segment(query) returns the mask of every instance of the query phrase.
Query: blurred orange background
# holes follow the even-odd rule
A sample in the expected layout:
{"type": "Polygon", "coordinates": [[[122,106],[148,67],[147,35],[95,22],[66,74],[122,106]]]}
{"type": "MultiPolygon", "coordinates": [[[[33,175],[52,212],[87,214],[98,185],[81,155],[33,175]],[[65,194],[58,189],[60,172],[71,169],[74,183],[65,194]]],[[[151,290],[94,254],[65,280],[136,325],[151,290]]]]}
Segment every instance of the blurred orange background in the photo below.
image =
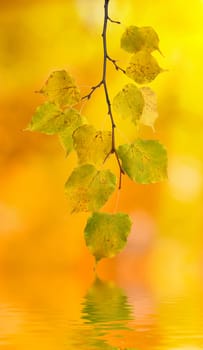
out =
{"type": "MultiPolygon", "coordinates": [[[[103,0],[29,0],[1,0],[0,23],[0,206],[0,273],[3,279],[19,276],[14,288],[19,288],[25,275],[32,275],[31,287],[43,288],[43,279],[37,274],[70,274],[81,295],[92,280],[94,261],[84,243],[83,231],[88,215],[84,214],[70,215],[64,193],[64,184],[76,162],[74,154],[67,159],[57,137],[23,131],[29,122],[37,106],[44,101],[43,97],[33,92],[40,89],[52,71],[65,69],[73,76],[84,94],[100,80],[102,69],[102,47],[101,34],[103,19],[103,0]]],[[[168,181],[155,185],[137,185],[125,177],[119,199],[118,210],[130,213],[134,223],[127,247],[118,257],[100,262],[98,272],[104,278],[112,278],[125,284],[141,280],[148,284],[158,293],[181,293],[186,289],[202,289],[203,232],[203,123],[202,83],[203,71],[203,0],[188,1],[178,0],[152,1],[110,0],[110,13],[112,18],[121,21],[121,25],[109,24],[108,37],[109,54],[124,68],[130,56],[120,49],[120,36],[127,25],[152,26],[160,36],[160,48],[164,56],[154,53],[161,66],[168,71],[157,78],[151,85],[158,97],[159,118],[156,123],[156,133],[144,126],[141,132],[142,137],[159,139],[167,147],[169,160],[168,181]]],[[[97,90],[91,99],[83,105],[82,112],[94,126],[108,128],[109,124],[103,91],[97,90]]],[[[129,80],[108,63],[108,81],[110,94],[112,98],[129,80]]],[[[134,130],[130,125],[119,125],[116,139],[124,143],[126,139],[133,139],[134,130]]],[[[111,211],[115,209],[116,194],[104,209],[111,211]]]]}

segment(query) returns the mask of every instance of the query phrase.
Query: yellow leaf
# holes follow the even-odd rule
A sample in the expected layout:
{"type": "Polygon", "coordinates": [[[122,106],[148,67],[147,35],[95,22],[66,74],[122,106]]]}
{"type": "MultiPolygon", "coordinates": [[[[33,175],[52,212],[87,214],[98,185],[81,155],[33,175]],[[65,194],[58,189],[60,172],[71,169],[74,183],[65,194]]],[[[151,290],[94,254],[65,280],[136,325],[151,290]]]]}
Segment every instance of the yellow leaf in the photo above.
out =
{"type": "Polygon", "coordinates": [[[139,49],[143,49],[150,52],[157,50],[160,52],[159,47],[159,38],[157,34],[153,28],[148,26],[144,27],[140,27],[138,30],[139,34],[140,34],[142,43],[142,47],[139,49]]]}
{"type": "Polygon", "coordinates": [[[150,52],[157,50],[161,53],[159,49],[159,38],[157,34],[153,28],[148,26],[142,27],[132,26],[128,26],[130,27],[127,27],[121,38],[121,48],[130,53],[135,53],[141,50],[144,50],[150,52]]]}
{"type": "Polygon", "coordinates": [[[80,101],[80,92],[73,79],[65,70],[60,70],[62,71],[56,71],[51,74],[48,79],[44,86],[39,92],[44,94],[48,99],[50,102],[54,102],[57,105],[61,107],[68,106],[72,106],[76,104],[80,101]]]}
{"type": "Polygon", "coordinates": [[[134,143],[130,144],[126,144],[119,146],[118,150],[118,154],[122,162],[122,166],[127,175],[134,181],[138,183],[145,184],[156,183],[165,180],[167,177],[167,154],[165,149],[163,145],[156,140],[147,140],[137,139],[134,143]]]}
{"type": "Polygon", "coordinates": [[[65,128],[59,133],[59,137],[60,141],[66,152],[66,156],[67,155],[72,151],[73,147],[73,140],[72,135],[74,131],[75,130],[80,126],[84,124],[86,122],[85,118],[76,110],[71,108],[69,109],[64,111],[64,113],[66,116],[66,121],[65,128]]]}
{"type": "Polygon", "coordinates": [[[93,165],[89,164],[84,164],[84,165],[77,167],[72,173],[67,181],[65,185],[65,192],[69,201],[70,206],[72,212],[80,212],[95,211],[100,209],[106,202],[115,189],[116,185],[116,176],[108,170],[98,171],[93,165]]]}
{"type": "Polygon", "coordinates": [[[130,26],[128,27],[127,27],[121,38],[121,48],[130,53],[136,52],[139,51],[143,44],[143,40],[140,34],[139,29],[138,27],[134,26],[130,26]]]}
{"type": "Polygon", "coordinates": [[[148,126],[152,127],[153,131],[154,129],[154,124],[157,118],[158,118],[157,99],[155,92],[150,88],[148,87],[142,87],[140,90],[143,96],[144,100],[144,106],[142,114],[140,120],[141,123],[148,126]]]}
{"type": "Polygon", "coordinates": [[[124,87],[115,97],[113,101],[113,106],[116,113],[123,118],[127,118],[131,119],[136,125],[138,119],[139,119],[143,111],[144,105],[144,99],[142,94],[140,90],[133,84],[128,84],[124,86],[124,87]]]}
{"type": "Polygon", "coordinates": [[[163,72],[163,69],[160,68],[156,60],[148,51],[142,50],[133,55],[131,58],[130,63],[126,70],[126,75],[130,78],[134,80],[136,82],[140,84],[148,83],[154,80],[159,73],[163,72]]]}
{"type": "Polygon", "coordinates": [[[98,165],[102,165],[106,157],[110,154],[111,150],[112,142],[112,135],[110,131],[97,131],[93,126],[89,125],[83,125],[77,129],[73,134],[74,147],[77,153],[79,162],[80,164],[87,163],[92,163],[98,165]]]}

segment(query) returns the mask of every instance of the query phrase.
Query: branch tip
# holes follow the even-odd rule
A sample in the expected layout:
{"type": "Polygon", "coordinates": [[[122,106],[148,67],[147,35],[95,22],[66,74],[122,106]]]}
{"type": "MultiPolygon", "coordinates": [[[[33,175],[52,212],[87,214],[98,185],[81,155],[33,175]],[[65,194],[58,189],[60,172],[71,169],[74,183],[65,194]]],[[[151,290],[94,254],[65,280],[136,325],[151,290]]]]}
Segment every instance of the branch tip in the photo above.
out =
{"type": "Polygon", "coordinates": [[[112,63],[117,71],[119,70],[124,74],[126,74],[126,71],[122,68],[119,66],[118,66],[116,62],[118,61],[114,59],[112,59],[108,54],[106,58],[111,62],[112,62],[112,63]]]}
{"type": "Polygon", "coordinates": [[[122,24],[120,23],[122,22],[111,19],[108,15],[107,19],[112,23],[118,24],[122,24]]]}
{"type": "Polygon", "coordinates": [[[103,80],[101,80],[98,84],[92,87],[91,88],[91,92],[90,90],[89,94],[86,95],[81,98],[81,100],[87,99],[88,101],[91,97],[91,96],[97,88],[98,88],[103,84],[103,80]]]}

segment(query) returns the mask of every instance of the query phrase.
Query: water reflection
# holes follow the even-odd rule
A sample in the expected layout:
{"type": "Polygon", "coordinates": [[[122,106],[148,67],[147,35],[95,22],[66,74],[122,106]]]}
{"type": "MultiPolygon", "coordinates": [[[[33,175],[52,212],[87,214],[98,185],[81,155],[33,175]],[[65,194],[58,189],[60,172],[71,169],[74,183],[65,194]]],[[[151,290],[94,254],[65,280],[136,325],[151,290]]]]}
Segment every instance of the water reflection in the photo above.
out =
{"type": "Polygon", "coordinates": [[[93,283],[89,282],[85,284],[81,283],[81,276],[63,274],[55,276],[51,274],[18,276],[5,280],[1,280],[0,297],[0,348],[16,350],[94,350],[195,350],[203,348],[203,331],[202,294],[198,284],[193,290],[182,291],[181,295],[168,295],[161,296],[153,293],[149,285],[142,281],[129,283],[124,285],[125,290],[119,287],[115,282],[105,281],[96,278],[93,283]]]}
{"type": "Polygon", "coordinates": [[[152,313],[153,297],[143,288],[135,286],[133,295],[129,298],[123,289],[111,281],[102,281],[97,276],[94,282],[87,292],[83,300],[80,320],[82,321],[72,333],[72,345],[74,349],[78,348],[86,350],[130,350],[155,349],[160,343],[160,337],[156,319],[152,313]]]}
{"type": "Polygon", "coordinates": [[[126,328],[125,324],[127,320],[132,320],[133,316],[132,309],[124,292],[125,291],[114,284],[115,283],[109,281],[103,282],[97,276],[93,284],[86,294],[84,303],[82,319],[89,323],[93,324],[101,329],[113,329],[118,328],[119,324],[121,329],[126,328]]]}
{"type": "Polygon", "coordinates": [[[82,304],[83,306],[81,319],[84,320],[84,328],[81,328],[76,341],[74,339],[74,344],[80,345],[80,349],[87,349],[87,344],[90,349],[96,349],[108,350],[121,349],[110,345],[108,339],[111,331],[116,330],[116,331],[123,330],[130,330],[128,323],[129,321],[133,320],[133,316],[132,309],[124,292],[124,291],[112,282],[105,282],[96,277],[95,281],[89,289],[82,304]]]}

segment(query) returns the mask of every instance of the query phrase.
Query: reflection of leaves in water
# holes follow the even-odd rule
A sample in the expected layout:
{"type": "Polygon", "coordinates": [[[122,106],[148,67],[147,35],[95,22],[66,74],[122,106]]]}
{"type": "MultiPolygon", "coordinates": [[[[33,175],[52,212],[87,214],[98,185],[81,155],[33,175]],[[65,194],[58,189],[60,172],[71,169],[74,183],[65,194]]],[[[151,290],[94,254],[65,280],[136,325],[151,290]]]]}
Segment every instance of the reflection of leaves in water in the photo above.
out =
{"type": "Polygon", "coordinates": [[[91,323],[95,325],[100,329],[126,329],[125,321],[132,320],[132,313],[127,298],[122,289],[118,287],[111,282],[104,282],[96,278],[94,283],[87,293],[85,299],[82,318],[86,320],[86,323],[91,323]]]}
{"type": "Polygon", "coordinates": [[[68,350],[73,345],[74,345],[74,349],[85,350],[118,350],[118,348],[113,346],[109,345],[105,339],[102,339],[101,334],[98,333],[98,330],[93,328],[94,327],[88,328],[90,327],[85,328],[84,325],[80,327],[77,327],[77,331],[74,335],[74,339],[67,349],[68,350]]]}
{"type": "MultiPolygon", "coordinates": [[[[120,346],[113,346],[109,344],[108,338],[110,339],[112,334],[116,331],[124,330],[131,331],[128,325],[129,321],[133,319],[132,311],[127,298],[123,290],[117,286],[112,282],[104,282],[96,278],[93,284],[89,289],[83,301],[82,318],[84,322],[82,325],[78,325],[77,331],[74,335],[74,340],[73,342],[74,346],[81,350],[136,350],[131,348],[120,348],[120,346]]],[[[122,333],[118,335],[118,344],[122,339],[122,333]]]]}

